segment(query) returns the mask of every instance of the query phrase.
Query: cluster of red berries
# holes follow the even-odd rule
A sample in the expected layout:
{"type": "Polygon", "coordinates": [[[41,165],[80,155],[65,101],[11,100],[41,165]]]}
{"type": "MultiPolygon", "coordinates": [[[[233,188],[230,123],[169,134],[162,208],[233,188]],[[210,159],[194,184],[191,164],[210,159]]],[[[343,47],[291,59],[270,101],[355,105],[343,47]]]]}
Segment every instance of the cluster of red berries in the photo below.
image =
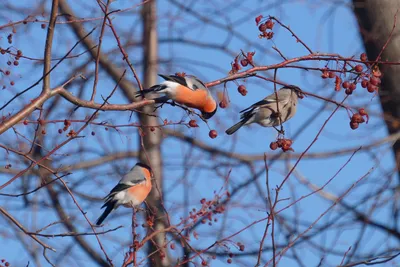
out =
{"type": "Polygon", "coordinates": [[[364,108],[360,108],[362,109],[359,109],[358,113],[353,114],[353,115],[351,118],[350,125],[351,129],[355,130],[356,129],[358,128],[360,123],[364,123],[364,122],[368,123],[369,117],[368,113],[366,112],[364,108]],[[364,118],[364,117],[366,117],[366,122],[364,118]]]}
{"type": "MultiPolygon", "coordinates": [[[[378,86],[382,83],[380,78],[382,74],[381,73],[378,66],[374,66],[372,69],[371,74],[363,73],[364,68],[361,64],[357,64],[353,69],[357,73],[357,77],[352,81],[344,81],[342,84],[342,79],[333,71],[328,70],[328,68],[323,68],[321,77],[324,79],[331,78],[335,78],[335,91],[339,91],[344,87],[346,95],[351,95],[356,88],[358,82],[361,80],[361,88],[367,88],[368,93],[373,93],[379,90],[378,86]],[[357,78],[362,77],[359,79],[357,78]]],[[[367,61],[367,57],[365,53],[360,54],[360,59],[365,65],[369,66],[369,63],[365,61],[367,61]]]]}
{"type": "MultiPolygon", "coordinates": [[[[18,61],[22,55],[22,51],[21,50],[17,50],[16,54],[15,54],[9,49],[4,49],[0,48],[0,54],[4,55],[6,53],[14,56],[15,55],[15,60],[10,59],[7,61],[7,65],[10,66],[12,65],[17,66],[19,65],[19,61],[18,61]]],[[[4,73],[6,76],[10,76],[11,75],[11,71],[9,70],[1,70],[0,68],[0,72],[4,73]]],[[[14,81],[10,81],[10,85],[12,86],[16,84],[15,83],[14,81]]],[[[7,87],[4,84],[2,88],[4,89],[7,87]]]]}
{"type": "Polygon", "coordinates": [[[266,20],[265,22],[261,22],[264,16],[260,15],[255,18],[256,26],[257,24],[259,31],[262,33],[258,36],[261,38],[272,39],[274,34],[272,30],[275,23],[270,19],[266,20]]]}
{"type": "Polygon", "coordinates": [[[232,75],[238,72],[242,67],[242,66],[245,67],[249,65],[249,64],[253,66],[254,66],[253,59],[254,54],[255,56],[255,52],[247,52],[245,55],[243,51],[243,54],[240,54],[236,56],[233,62],[231,62],[231,69],[229,73],[231,75],[232,75]]]}
{"type": "Polygon", "coordinates": [[[290,139],[281,138],[276,141],[270,143],[270,149],[272,150],[276,150],[277,148],[281,148],[283,152],[290,151],[294,151],[292,147],[293,141],[290,139]]]}

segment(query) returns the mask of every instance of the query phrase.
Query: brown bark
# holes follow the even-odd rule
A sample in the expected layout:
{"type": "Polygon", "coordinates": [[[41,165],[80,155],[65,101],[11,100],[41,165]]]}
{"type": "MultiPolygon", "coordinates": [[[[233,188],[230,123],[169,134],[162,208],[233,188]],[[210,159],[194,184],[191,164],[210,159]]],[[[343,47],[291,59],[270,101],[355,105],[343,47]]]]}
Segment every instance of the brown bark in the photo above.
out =
{"type": "MultiPolygon", "coordinates": [[[[148,128],[142,128],[142,135],[139,139],[140,144],[139,159],[144,162],[148,162],[154,172],[153,189],[146,201],[151,208],[156,210],[154,225],[153,227],[156,231],[165,228],[162,218],[165,216],[162,204],[162,168],[161,147],[162,137],[160,128],[152,131],[148,128]]],[[[157,82],[158,41],[156,13],[156,1],[150,1],[143,5],[142,11],[143,31],[143,70],[144,74],[143,81],[143,87],[148,88],[157,82]]],[[[148,253],[150,255],[151,266],[170,266],[171,264],[167,252],[163,247],[166,242],[166,233],[160,233],[155,236],[152,242],[148,242],[149,246],[148,253]],[[161,258],[160,253],[166,256],[161,258]]],[[[158,117],[145,115],[152,112],[155,107],[147,106],[143,108],[144,113],[138,113],[139,120],[142,125],[158,125],[158,117]]]]}
{"type": "MultiPolygon", "coordinates": [[[[381,51],[388,39],[395,23],[395,15],[400,6],[400,0],[353,0],[354,12],[360,25],[360,32],[363,39],[369,60],[375,60],[381,51]]],[[[400,128],[400,87],[398,86],[400,83],[400,66],[396,65],[379,65],[383,74],[381,87],[379,93],[382,108],[385,114],[385,122],[390,134],[399,132],[400,128]]],[[[398,61],[400,58],[400,25],[396,25],[392,36],[387,46],[384,50],[381,56],[382,61],[398,61]]],[[[398,139],[393,145],[393,149],[398,171],[400,164],[400,143],[398,139]]]]}

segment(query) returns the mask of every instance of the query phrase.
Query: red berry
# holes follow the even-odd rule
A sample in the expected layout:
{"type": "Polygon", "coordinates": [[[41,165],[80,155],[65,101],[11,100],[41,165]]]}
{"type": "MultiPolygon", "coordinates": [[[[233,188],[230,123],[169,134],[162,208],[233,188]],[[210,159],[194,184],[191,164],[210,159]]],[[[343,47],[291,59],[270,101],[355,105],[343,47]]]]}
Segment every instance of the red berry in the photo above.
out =
{"type": "Polygon", "coordinates": [[[363,88],[367,88],[368,84],[369,84],[367,80],[362,80],[361,85],[363,88]]]}
{"type": "Polygon", "coordinates": [[[351,89],[347,88],[345,91],[345,94],[350,95],[351,95],[353,91],[351,89]]]}
{"type": "Polygon", "coordinates": [[[189,126],[192,127],[199,127],[196,121],[197,120],[190,120],[189,122],[189,126]]]}
{"type": "Polygon", "coordinates": [[[41,28],[44,29],[46,28],[46,24],[41,24],[41,28]]]}
{"type": "Polygon", "coordinates": [[[371,84],[376,86],[380,84],[381,82],[380,78],[374,76],[370,78],[370,82],[371,84]]]}
{"type": "Polygon", "coordinates": [[[321,77],[324,79],[328,78],[329,76],[329,74],[327,70],[324,70],[322,73],[321,77]]]}
{"type": "Polygon", "coordinates": [[[363,68],[363,66],[361,65],[356,65],[355,67],[355,71],[358,72],[362,72],[363,68]]]}
{"type": "Polygon", "coordinates": [[[7,267],[10,266],[9,262],[5,262],[5,266],[7,267]]]}
{"type": "Polygon", "coordinates": [[[11,61],[7,61],[7,65],[11,65],[12,64],[11,61]]]}
{"type": "Polygon", "coordinates": [[[16,83],[13,81],[11,81],[10,84],[12,86],[16,83]]]}
{"type": "Polygon", "coordinates": [[[16,66],[20,65],[19,64],[19,62],[17,60],[12,63],[16,66]]]}
{"type": "Polygon", "coordinates": [[[351,119],[351,122],[359,123],[363,123],[364,121],[363,117],[358,113],[357,113],[353,114],[353,115],[351,119]]]}
{"type": "Polygon", "coordinates": [[[202,260],[202,266],[207,266],[208,265],[206,261],[204,260],[202,260]]]}
{"type": "Polygon", "coordinates": [[[238,88],[238,92],[243,96],[245,96],[247,93],[246,87],[244,85],[240,85],[238,88]]]}
{"type": "Polygon", "coordinates": [[[218,135],[216,130],[210,130],[209,135],[209,136],[211,139],[215,139],[217,136],[218,135]]]}
{"type": "Polygon", "coordinates": [[[249,63],[247,59],[242,59],[240,62],[243,67],[246,67],[248,64],[249,63]]]}
{"type": "Polygon", "coordinates": [[[255,20],[256,24],[258,25],[258,24],[261,20],[263,17],[263,15],[260,15],[256,17],[255,20]]]}
{"type": "Polygon", "coordinates": [[[22,51],[21,50],[17,50],[17,54],[18,56],[22,56],[22,51]]]}
{"type": "Polygon", "coordinates": [[[244,251],[245,247],[242,243],[240,246],[239,244],[239,249],[240,251],[244,251]]]}
{"type": "Polygon", "coordinates": [[[369,83],[367,89],[368,92],[372,93],[376,91],[378,89],[377,86],[373,85],[374,84],[369,83]]]}
{"type": "Polygon", "coordinates": [[[27,120],[24,120],[23,124],[25,125],[29,125],[28,124],[27,120]]]}
{"type": "Polygon", "coordinates": [[[172,244],[171,242],[170,247],[173,251],[175,248],[175,244],[173,243],[172,244]]]}
{"type": "Polygon", "coordinates": [[[355,130],[356,129],[359,127],[359,123],[355,122],[350,122],[350,125],[351,129],[355,130]]]}
{"type": "Polygon", "coordinates": [[[153,132],[155,131],[155,127],[151,126],[153,127],[150,127],[150,131],[153,132]]]}
{"type": "Polygon", "coordinates": [[[367,55],[364,53],[363,52],[360,56],[360,60],[363,61],[367,61],[367,55]]]}
{"type": "Polygon", "coordinates": [[[270,145],[270,149],[272,150],[276,150],[278,147],[278,143],[276,142],[271,142],[270,145]]]}
{"type": "Polygon", "coordinates": [[[61,134],[63,132],[62,129],[58,129],[58,133],[61,134]]]}
{"type": "Polygon", "coordinates": [[[231,264],[232,263],[232,259],[230,258],[228,258],[227,261],[228,264],[231,264]]]}
{"type": "Polygon", "coordinates": [[[351,83],[349,86],[349,89],[353,91],[356,89],[356,84],[355,83],[351,83]]]}
{"type": "Polygon", "coordinates": [[[260,24],[258,28],[260,32],[265,32],[267,29],[267,25],[265,23],[261,23],[263,24],[260,24]]]}
{"type": "Polygon", "coordinates": [[[219,107],[223,109],[227,107],[227,104],[225,100],[223,100],[219,103],[219,107]]]}
{"type": "Polygon", "coordinates": [[[269,28],[271,31],[274,25],[274,22],[273,21],[269,19],[269,20],[266,21],[265,24],[268,30],[269,28]]]}
{"type": "Polygon", "coordinates": [[[6,50],[2,49],[0,49],[0,52],[3,56],[6,52],[6,50]]]}
{"type": "Polygon", "coordinates": [[[346,89],[349,88],[350,84],[348,81],[344,81],[346,82],[343,82],[342,87],[346,89]]]}
{"type": "Polygon", "coordinates": [[[360,108],[359,110],[359,114],[363,116],[368,116],[368,114],[364,108],[360,108]]]}
{"type": "Polygon", "coordinates": [[[10,75],[10,71],[8,70],[6,71],[5,72],[6,75],[10,75]]]}
{"type": "Polygon", "coordinates": [[[329,78],[335,78],[336,76],[336,74],[334,72],[330,71],[329,74],[329,78]]]}
{"type": "Polygon", "coordinates": [[[46,130],[44,129],[40,132],[44,135],[46,134],[46,130]]]}

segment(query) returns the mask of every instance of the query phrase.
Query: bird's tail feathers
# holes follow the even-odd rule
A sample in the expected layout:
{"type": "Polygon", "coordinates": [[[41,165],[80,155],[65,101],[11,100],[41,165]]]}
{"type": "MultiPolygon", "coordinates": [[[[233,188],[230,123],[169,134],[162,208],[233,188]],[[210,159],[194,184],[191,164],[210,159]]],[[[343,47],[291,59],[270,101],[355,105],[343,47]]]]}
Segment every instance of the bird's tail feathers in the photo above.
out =
{"type": "Polygon", "coordinates": [[[135,97],[140,97],[140,96],[144,97],[147,94],[153,92],[158,92],[163,90],[167,88],[167,86],[162,84],[158,84],[160,85],[155,85],[147,89],[141,90],[136,93],[135,97]]]}
{"type": "Polygon", "coordinates": [[[109,200],[111,201],[107,201],[101,208],[106,207],[106,208],[103,213],[98,219],[96,223],[97,226],[101,225],[102,223],[110,213],[115,207],[117,201],[113,200],[115,201],[109,200]]]}
{"type": "Polygon", "coordinates": [[[250,110],[243,113],[240,118],[241,120],[237,123],[228,129],[227,128],[226,132],[228,135],[232,135],[234,133],[244,125],[251,119],[254,114],[253,113],[254,108],[250,110]]]}
{"type": "Polygon", "coordinates": [[[242,120],[240,121],[225,131],[227,133],[225,134],[231,135],[241,128],[245,123],[246,121],[244,120],[242,120]]]}

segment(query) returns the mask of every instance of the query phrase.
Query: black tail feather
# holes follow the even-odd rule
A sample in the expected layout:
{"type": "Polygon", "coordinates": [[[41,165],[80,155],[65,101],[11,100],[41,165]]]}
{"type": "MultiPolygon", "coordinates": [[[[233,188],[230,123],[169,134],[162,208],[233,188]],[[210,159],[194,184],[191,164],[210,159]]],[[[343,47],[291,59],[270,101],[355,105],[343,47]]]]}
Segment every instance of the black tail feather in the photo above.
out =
{"type": "Polygon", "coordinates": [[[98,219],[96,223],[97,226],[101,225],[102,223],[110,213],[115,207],[116,201],[110,201],[106,203],[101,207],[106,207],[105,211],[103,213],[98,219]]]}
{"type": "Polygon", "coordinates": [[[140,96],[144,97],[146,93],[147,94],[153,92],[161,91],[162,90],[168,87],[165,85],[155,85],[153,86],[148,89],[141,90],[136,93],[135,97],[140,97],[140,96]]]}
{"type": "Polygon", "coordinates": [[[241,120],[237,123],[225,131],[227,133],[225,134],[231,135],[241,128],[244,124],[245,125],[248,120],[253,116],[252,112],[249,112],[249,111],[241,115],[241,120]]]}

